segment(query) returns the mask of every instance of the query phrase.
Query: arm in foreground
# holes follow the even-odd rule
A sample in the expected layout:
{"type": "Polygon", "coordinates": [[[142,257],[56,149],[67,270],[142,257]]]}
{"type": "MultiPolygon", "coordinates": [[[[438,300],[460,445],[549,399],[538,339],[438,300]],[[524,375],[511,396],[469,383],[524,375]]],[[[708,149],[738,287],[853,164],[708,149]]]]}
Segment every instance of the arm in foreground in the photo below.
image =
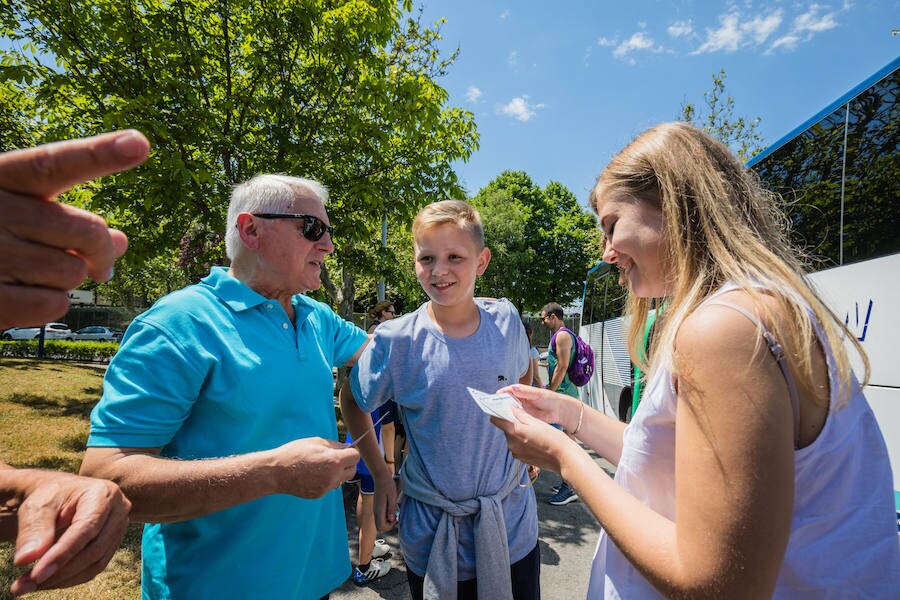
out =
{"type": "Polygon", "coordinates": [[[272,494],[288,494],[303,498],[318,498],[352,476],[359,458],[357,451],[335,441],[318,438],[304,438],[291,441],[273,449],[228,457],[197,460],[176,460],[160,456],[161,448],[90,447],[86,450],[80,474],[109,479],[117,483],[133,502],[131,520],[139,522],[176,522],[205,515],[272,494]]]}
{"type": "MultiPolygon", "coordinates": [[[[686,319],[677,336],[678,407],[676,420],[675,521],[664,518],[615,484],[577,444],[524,412],[520,423],[494,422],[507,433],[512,452],[520,458],[552,469],[557,466],[564,479],[573,487],[626,557],[663,595],[675,597],[718,598],[763,598],[772,595],[789,537],[793,497],[793,435],[791,410],[785,380],[764,345],[756,345],[757,331],[745,317],[702,310],[686,319]]],[[[587,409],[582,427],[593,427],[587,409]]],[[[558,421],[572,426],[571,412],[558,421]]]]}
{"type": "Polygon", "coordinates": [[[16,540],[14,562],[18,567],[33,563],[33,567],[12,583],[11,592],[16,596],[35,590],[67,587],[88,581],[104,569],[120,544],[127,527],[130,504],[117,486],[111,482],[45,470],[1,468],[0,473],[0,494],[3,540],[16,540]]]}

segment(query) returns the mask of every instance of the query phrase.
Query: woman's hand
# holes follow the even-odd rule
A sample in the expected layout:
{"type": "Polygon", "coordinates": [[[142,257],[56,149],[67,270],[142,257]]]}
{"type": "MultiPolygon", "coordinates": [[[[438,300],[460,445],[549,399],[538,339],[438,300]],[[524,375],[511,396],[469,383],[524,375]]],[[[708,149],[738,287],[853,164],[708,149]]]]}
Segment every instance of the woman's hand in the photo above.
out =
{"type": "Polygon", "coordinates": [[[555,393],[545,389],[536,387],[517,384],[498,389],[497,394],[504,393],[509,394],[516,398],[522,405],[525,411],[531,415],[547,423],[558,423],[558,400],[554,397],[555,393]]]}
{"type": "Polygon", "coordinates": [[[491,417],[491,422],[505,433],[509,448],[514,457],[529,465],[533,465],[543,469],[548,469],[557,473],[561,472],[561,462],[564,451],[572,446],[577,446],[565,433],[530,415],[525,411],[513,408],[514,415],[519,419],[519,423],[515,423],[496,417],[491,417]]]}
{"type": "Polygon", "coordinates": [[[512,385],[500,389],[497,393],[507,393],[516,398],[522,405],[524,410],[534,417],[546,423],[561,425],[568,431],[572,431],[577,425],[579,402],[574,398],[542,388],[524,385],[512,385]]]}

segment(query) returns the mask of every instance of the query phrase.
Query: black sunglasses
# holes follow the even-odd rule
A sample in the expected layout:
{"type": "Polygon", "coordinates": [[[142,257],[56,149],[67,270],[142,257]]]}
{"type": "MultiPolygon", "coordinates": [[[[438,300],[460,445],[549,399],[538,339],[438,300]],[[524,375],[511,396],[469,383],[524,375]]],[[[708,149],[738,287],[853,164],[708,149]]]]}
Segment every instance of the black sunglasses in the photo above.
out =
{"type": "Polygon", "coordinates": [[[255,217],[265,219],[296,219],[303,220],[304,224],[300,232],[307,240],[315,242],[320,240],[326,232],[333,240],[333,227],[324,223],[320,218],[310,215],[294,213],[249,213],[255,217]]]}

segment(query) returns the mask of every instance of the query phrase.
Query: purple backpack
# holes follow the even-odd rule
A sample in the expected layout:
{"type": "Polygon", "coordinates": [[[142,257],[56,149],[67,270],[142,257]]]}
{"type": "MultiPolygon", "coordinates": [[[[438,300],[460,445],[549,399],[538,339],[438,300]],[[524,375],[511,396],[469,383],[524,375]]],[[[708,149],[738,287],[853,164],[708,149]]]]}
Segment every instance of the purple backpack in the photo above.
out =
{"type": "Polygon", "coordinates": [[[560,331],[564,331],[570,334],[573,338],[573,345],[572,356],[567,370],[567,374],[571,382],[579,388],[587,384],[594,372],[594,354],[592,348],[583,339],[567,328],[563,327],[554,333],[550,340],[550,346],[555,348],[555,340],[557,335],[560,331]]]}

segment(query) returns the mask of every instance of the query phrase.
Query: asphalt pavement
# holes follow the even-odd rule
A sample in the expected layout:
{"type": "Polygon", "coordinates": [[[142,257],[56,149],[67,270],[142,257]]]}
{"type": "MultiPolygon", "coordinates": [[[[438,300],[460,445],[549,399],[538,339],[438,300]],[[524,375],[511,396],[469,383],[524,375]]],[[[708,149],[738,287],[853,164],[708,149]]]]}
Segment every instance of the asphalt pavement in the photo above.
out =
{"type": "MultiPolygon", "coordinates": [[[[598,523],[580,500],[563,506],[550,506],[546,500],[553,494],[551,487],[559,483],[559,476],[550,472],[542,472],[534,487],[537,500],[541,562],[541,600],[567,600],[585,598],[587,590],[591,561],[600,530],[598,523]]],[[[379,534],[391,547],[393,551],[388,559],[392,567],[390,572],[382,578],[362,587],[355,586],[351,578],[331,594],[331,599],[370,599],[403,600],[411,598],[407,586],[405,565],[400,554],[397,534],[397,530],[379,534]]],[[[345,509],[348,527],[348,543],[351,550],[351,560],[356,564],[357,533],[355,516],[356,486],[344,484],[345,509]]],[[[608,472],[612,472],[611,465],[595,456],[595,460],[608,472]]]]}

